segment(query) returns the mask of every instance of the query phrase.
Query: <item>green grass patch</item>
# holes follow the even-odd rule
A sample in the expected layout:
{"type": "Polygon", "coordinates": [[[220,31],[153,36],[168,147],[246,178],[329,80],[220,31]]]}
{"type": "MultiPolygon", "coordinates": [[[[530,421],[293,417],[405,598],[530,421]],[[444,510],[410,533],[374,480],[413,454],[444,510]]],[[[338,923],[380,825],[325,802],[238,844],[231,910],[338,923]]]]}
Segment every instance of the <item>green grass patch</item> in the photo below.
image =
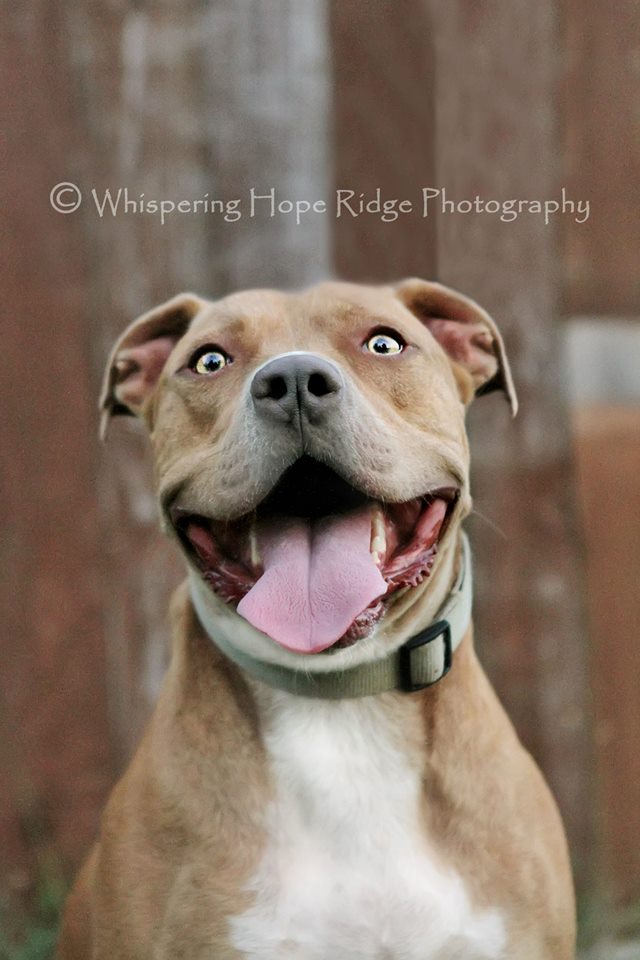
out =
{"type": "Polygon", "coordinates": [[[52,957],[56,941],[61,911],[68,887],[55,870],[47,876],[40,876],[31,895],[20,896],[4,893],[0,902],[0,960],[48,960],[52,957]]]}

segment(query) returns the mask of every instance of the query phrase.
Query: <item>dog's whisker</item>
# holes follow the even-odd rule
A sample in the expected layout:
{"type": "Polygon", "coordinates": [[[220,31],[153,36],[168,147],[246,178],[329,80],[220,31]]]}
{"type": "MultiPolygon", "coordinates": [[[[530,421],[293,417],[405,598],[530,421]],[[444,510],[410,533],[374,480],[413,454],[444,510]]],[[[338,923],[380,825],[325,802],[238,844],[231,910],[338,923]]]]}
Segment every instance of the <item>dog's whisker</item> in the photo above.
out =
{"type": "Polygon", "coordinates": [[[473,508],[471,511],[471,515],[475,516],[486,523],[492,530],[500,536],[503,540],[507,541],[509,538],[506,532],[496,523],[490,518],[477,509],[473,508]]]}

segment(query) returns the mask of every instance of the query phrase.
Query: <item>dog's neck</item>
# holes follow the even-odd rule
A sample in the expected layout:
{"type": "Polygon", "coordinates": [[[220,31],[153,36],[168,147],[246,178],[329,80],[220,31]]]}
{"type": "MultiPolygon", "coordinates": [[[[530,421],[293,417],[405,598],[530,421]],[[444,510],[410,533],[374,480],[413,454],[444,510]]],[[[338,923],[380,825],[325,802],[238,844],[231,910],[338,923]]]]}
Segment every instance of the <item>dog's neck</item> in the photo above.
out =
{"type": "Polygon", "coordinates": [[[334,700],[372,695],[393,690],[413,692],[436,683],[445,676],[451,665],[453,655],[469,627],[471,612],[471,581],[470,554],[467,539],[463,535],[449,540],[432,578],[397,599],[381,626],[366,643],[332,653],[301,664],[299,655],[280,649],[231,610],[220,603],[207,586],[195,577],[191,577],[191,598],[199,620],[209,637],[222,652],[255,679],[274,687],[300,696],[334,700]]]}

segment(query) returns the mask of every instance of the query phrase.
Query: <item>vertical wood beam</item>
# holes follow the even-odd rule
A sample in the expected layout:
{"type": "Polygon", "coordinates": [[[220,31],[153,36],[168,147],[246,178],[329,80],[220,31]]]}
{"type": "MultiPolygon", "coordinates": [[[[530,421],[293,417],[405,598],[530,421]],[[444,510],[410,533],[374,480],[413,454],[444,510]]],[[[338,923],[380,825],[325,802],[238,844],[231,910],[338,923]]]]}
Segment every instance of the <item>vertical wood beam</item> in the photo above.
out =
{"type": "Polygon", "coordinates": [[[361,193],[366,201],[375,199],[378,189],[382,199],[410,199],[415,202],[413,212],[400,215],[395,221],[385,222],[375,213],[333,218],[334,257],[337,273],[349,279],[376,282],[434,274],[436,249],[435,222],[421,219],[419,204],[422,185],[432,182],[435,166],[432,32],[424,0],[406,0],[401,4],[360,0],[334,0],[331,6],[331,38],[333,57],[334,188],[354,190],[356,203],[361,193]]]}
{"type": "MultiPolygon", "coordinates": [[[[526,746],[532,750],[553,786],[566,820],[578,874],[584,877],[592,836],[586,643],[581,598],[581,551],[574,518],[574,491],[567,416],[563,396],[557,311],[559,245],[557,227],[529,214],[509,224],[490,214],[438,213],[434,208],[427,219],[403,220],[394,232],[368,218],[336,224],[336,258],[339,271],[357,277],[382,279],[414,273],[435,277],[473,296],[493,313],[505,333],[523,408],[518,420],[511,424],[505,404],[493,395],[477,403],[470,416],[476,510],[490,521],[474,518],[470,524],[477,558],[476,629],[481,656],[526,746]]],[[[522,0],[500,5],[462,0],[403,4],[401,17],[396,4],[333,0],[337,187],[349,177],[361,191],[388,184],[402,196],[415,196],[422,186],[446,189],[448,200],[554,199],[557,191],[558,137],[555,114],[557,30],[554,0],[546,0],[533,8],[522,0]]]]}
{"type": "MultiPolygon", "coordinates": [[[[558,308],[559,272],[559,225],[530,214],[508,223],[491,214],[441,214],[438,223],[438,274],[441,280],[468,292],[493,314],[504,332],[522,407],[513,424],[498,397],[478,402],[470,417],[475,503],[479,516],[471,528],[477,557],[476,628],[481,655],[524,742],[542,766],[559,801],[568,830],[578,879],[586,879],[593,835],[587,646],[582,593],[582,549],[575,518],[575,487],[567,409],[564,394],[558,308]]],[[[533,7],[524,0],[499,5],[461,1],[442,5],[432,1],[436,54],[437,178],[451,199],[556,199],[558,194],[559,140],[556,112],[558,31],[555,0],[544,0],[533,7]]]]}
{"type": "MultiPolygon", "coordinates": [[[[327,218],[309,216],[298,226],[291,217],[247,214],[250,187],[263,195],[274,187],[279,198],[321,198],[326,193],[328,158],[327,28],[324,2],[276,0],[268,5],[252,0],[235,5],[189,1],[178,8],[117,5],[106,8],[69,6],[70,53],[75,53],[76,106],[86,138],[81,179],[101,192],[126,187],[131,198],[161,199],[242,198],[242,219],[228,223],[219,215],[169,214],[163,226],[158,216],[127,214],[99,218],[89,204],[82,207],[87,248],[92,251],[89,295],[92,302],[94,385],[96,392],[104,360],[117,333],[137,314],[185,288],[216,297],[236,288],[259,285],[300,286],[326,274],[330,268],[327,218]]],[[[108,569],[104,598],[112,722],[123,757],[129,753],[157,691],[165,666],[168,636],[167,599],[171,587],[182,574],[182,565],[159,536],[146,439],[137,423],[116,423],[101,463],[99,491],[108,569]]]]}
{"type": "Polygon", "coordinates": [[[0,397],[0,435],[4,454],[1,498],[0,601],[3,611],[0,657],[0,887],[16,892],[27,889],[49,858],[51,843],[66,860],[77,861],[95,831],[99,809],[114,774],[106,714],[105,664],[101,618],[102,545],[98,533],[98,507],[93,492],[98,451],[88,342],[90,321],[83,289],[87,270],[80,222],[52,211],[48,193],[56,182],[73,177],[72,158],[80,146],[60,3],[32,3],[6,9],[0,61],[0,99],[7,152],[0,228],[5,239],[0,397]]]}

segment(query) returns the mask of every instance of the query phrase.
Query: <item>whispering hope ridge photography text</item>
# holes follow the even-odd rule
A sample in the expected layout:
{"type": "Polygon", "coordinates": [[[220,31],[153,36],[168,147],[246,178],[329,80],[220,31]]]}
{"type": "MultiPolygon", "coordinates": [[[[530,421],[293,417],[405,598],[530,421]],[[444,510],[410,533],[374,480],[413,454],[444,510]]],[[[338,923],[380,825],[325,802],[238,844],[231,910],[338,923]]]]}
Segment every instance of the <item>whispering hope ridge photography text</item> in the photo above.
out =
{"type": "MultiPolygon", "coordinates": [[[[91,188],[90,195],[99,218],[133,215],[159,215],[162,224],[173,215],[216,215],[231,224],[245,217],[252,219],[262,217],[290,217],[299,225],[305,218],[316,216],[353,217],[376,217],[385,222],[393,222],[404,216],[413,214],[425,218],[438,215],[456,214],[460,215],[477,214],[496,216],[503,222],[513,222],[521,216],[542,216],[546,225],[557,215],[569,215],[578,223],[585,223],[590,218],[590,200],[572,200],[563,186],[558,196],[544,199],[532,198],[452,197],[444,187],[424,186],[416,197],[395,198],[385,197],[380,187],[368,195],[352,189],[337,189],[331,199],[294,199],[281,195],[275,187],[264,189],[251,187],[244,196],[229,198],[216,198],[207,193],[198,198],[182,199],[148,197],[144,192],[136,193],[125,187],[99,189],[91,188]]],[[[67,182],[51,189],[51,205],[60,212],[74,212],[82,204],[82,193],[77,185],[67,182]],[[65,203],[64,195],[72,199],[65,203]]]]}

